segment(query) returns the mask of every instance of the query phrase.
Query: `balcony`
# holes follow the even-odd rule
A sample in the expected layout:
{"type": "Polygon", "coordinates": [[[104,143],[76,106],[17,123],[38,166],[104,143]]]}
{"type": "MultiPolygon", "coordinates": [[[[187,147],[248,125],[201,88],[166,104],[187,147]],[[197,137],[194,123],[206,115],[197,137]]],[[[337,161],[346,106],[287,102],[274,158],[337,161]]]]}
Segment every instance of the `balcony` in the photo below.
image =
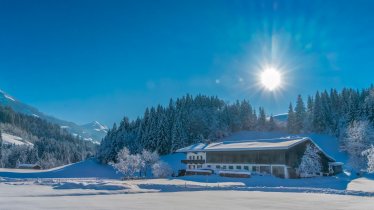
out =
{"type": "Polygon", "coordinates": [[[205,160],[181,160],[182,163],[187,164],[204,164],[205,162],[205,160]]]}

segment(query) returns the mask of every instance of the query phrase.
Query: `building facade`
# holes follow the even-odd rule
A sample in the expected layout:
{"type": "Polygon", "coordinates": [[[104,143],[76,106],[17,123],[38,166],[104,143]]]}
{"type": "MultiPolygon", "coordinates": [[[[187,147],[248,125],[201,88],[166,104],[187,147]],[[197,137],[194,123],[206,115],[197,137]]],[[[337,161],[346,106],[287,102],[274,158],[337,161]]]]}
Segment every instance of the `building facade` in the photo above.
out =
{"type": "Polygon", "coordinates": [[[176,151],[186,153],[186,159],[181,161],[186,164],[186,170],[205,169],[215,171],[248,171],[254,174],[270,174],[278,177],[287,178],[298,178],[299,176],[297,169],[305,152],[307,145],[312,144],[316,146],[319,150],[318,154],[321,160],[322,170],[320,174],[313,174],[313,176],[333,175],[342,172],[342,164],[337,162],[316,145],[310,138],[299,138],[295,139],[286,138],[282,139],[256,140],[249,140],[225,142],[221,142],[209,144],[196,144],[176,151]]]}

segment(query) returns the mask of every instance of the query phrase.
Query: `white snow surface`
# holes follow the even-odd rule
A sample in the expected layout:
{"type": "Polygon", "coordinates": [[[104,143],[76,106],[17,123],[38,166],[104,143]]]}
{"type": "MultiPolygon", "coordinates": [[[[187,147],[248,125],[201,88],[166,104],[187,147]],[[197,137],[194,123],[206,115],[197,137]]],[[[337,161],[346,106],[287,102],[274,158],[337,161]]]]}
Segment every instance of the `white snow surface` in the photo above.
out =
{"type": "Polygon", "coordinates": [[[323,151],[337,161],[340,162],[346,163],[348,159],[347,153],[340,151],[339,140],[335,137],[325,134],[305,133],[297,135],[289,134],[286,132],[277,131],[271,132],[247,131],[243,131],[241,132],[237,132],[226,138],[222,141],[238,141],[248,139],[270,139],[283,138],[287,137],[292,138],[308,137],[314,141],[323,151]]]}
{"type": "MultiPolygon", "coordinates": [[[[250,182],[252,178],[245,179],[221,178],[221,182],[214,182],[214,180],[194,181],[179,179],[156,179],[123,181],[102,179],[36,179],[28,180],[0,179],[0,209],[7,209],[113,209],[153,209],[157,210],[180,209],[240,209],[263,209],[268,210],[273,209],[302,210],[327,209],[344,209],[371,210],[374,204],[374,198],[367,194],[342,193],[338,195],[327,189],[316,191],[312,189],[300,191],[285,187],[274,188],[248,187],[246,183],[237,180],[246,180],[250,182]]],[[[273,178],[265,177],[266,182],[273,178]]]]}
{"type": "Polygon", "coordinates": [[[0,90],[0,94],[1,92],[4,96],[6,98],[10,100],[15,102],[16,100],[11,96],[4,92],[5,91],[0,90]]]}
{"type": "Polygon", "coordinates": [[[34,145],[30,142],[22,139],[21,137],[13,135],[6,133],[1,133],[3,141],[5,144],[9,144],[22,145],[27,145],[32,146],[34,145]]]}
{"type": "Polygon", "coordinates": [[[308,140],[308,138],[302,138],[289,138],[267,139],[263,139],[249,140],[243,139],[235,141],[225,141],[216,143],[204,144],[197,144],[190,146],[177,150],[177,152],[183,152],[206,151],[228,151],[251,150],[274,149],[287,149],[298,144],[308,140]]]}
{"type": "MultiPolygon", "coordinates": [[[[282,179],[270,176],[262,176],[254,174],[251,178],[237,178],[221,177],[217,175],[205,176],[189,176],[164,179],[148,179],[120,181],[121,175],[116,173],[112,166],[102,165],[93,159],[89,159],[78,163],[48,170],[4,169],[0,169],[0,209],[137,209],[216,209],[275,209],[304,210],[319,209],[372,209],[374,205],[374,175],[367,175],[359,178],[343,174],[333,177],[320,177],[304,179],[282,179]]],[[[308,134],[317,144],[333,157],[342,162],[346,162],[346,155],[338,150],[337,138],[325,135],[308,134]]],[[[240,132],[225,139],[224,141],[236,141],[241,139],[276,138],[288,135],[280,132],[240,132]]],[[[186,167],[180,161],[186,158],[184,154],[179,153],[160,157],[161,160],[171,165],[174,171],[186,167]]]]}

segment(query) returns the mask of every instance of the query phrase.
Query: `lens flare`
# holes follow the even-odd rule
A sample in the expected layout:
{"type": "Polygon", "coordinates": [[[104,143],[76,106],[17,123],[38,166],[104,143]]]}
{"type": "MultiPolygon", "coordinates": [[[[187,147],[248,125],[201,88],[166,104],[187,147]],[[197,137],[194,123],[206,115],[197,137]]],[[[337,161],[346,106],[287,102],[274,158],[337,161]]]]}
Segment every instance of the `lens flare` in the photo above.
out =
{"type": "Polygon", "coordinates": [[[274,68],[267,68],[260,73],[260,81],[263,87],[270,91],[273,91],[281,86],[281,82],[282,78],[280,71],[274,68]]]}

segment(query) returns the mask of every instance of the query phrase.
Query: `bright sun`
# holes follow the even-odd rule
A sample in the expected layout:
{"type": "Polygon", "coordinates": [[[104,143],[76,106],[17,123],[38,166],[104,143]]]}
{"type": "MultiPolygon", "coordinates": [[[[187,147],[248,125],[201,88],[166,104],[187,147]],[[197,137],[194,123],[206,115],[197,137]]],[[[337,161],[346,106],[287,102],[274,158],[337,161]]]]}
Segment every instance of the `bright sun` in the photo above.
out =
{"type": "Polygon", "coordinates": [[[261,84],[267,89],[270,91],[272,91],[280,87],[281,83],[281,75],[279,71],[273,68],[269,68],[262,71],[260,75],[261,84]]]}

